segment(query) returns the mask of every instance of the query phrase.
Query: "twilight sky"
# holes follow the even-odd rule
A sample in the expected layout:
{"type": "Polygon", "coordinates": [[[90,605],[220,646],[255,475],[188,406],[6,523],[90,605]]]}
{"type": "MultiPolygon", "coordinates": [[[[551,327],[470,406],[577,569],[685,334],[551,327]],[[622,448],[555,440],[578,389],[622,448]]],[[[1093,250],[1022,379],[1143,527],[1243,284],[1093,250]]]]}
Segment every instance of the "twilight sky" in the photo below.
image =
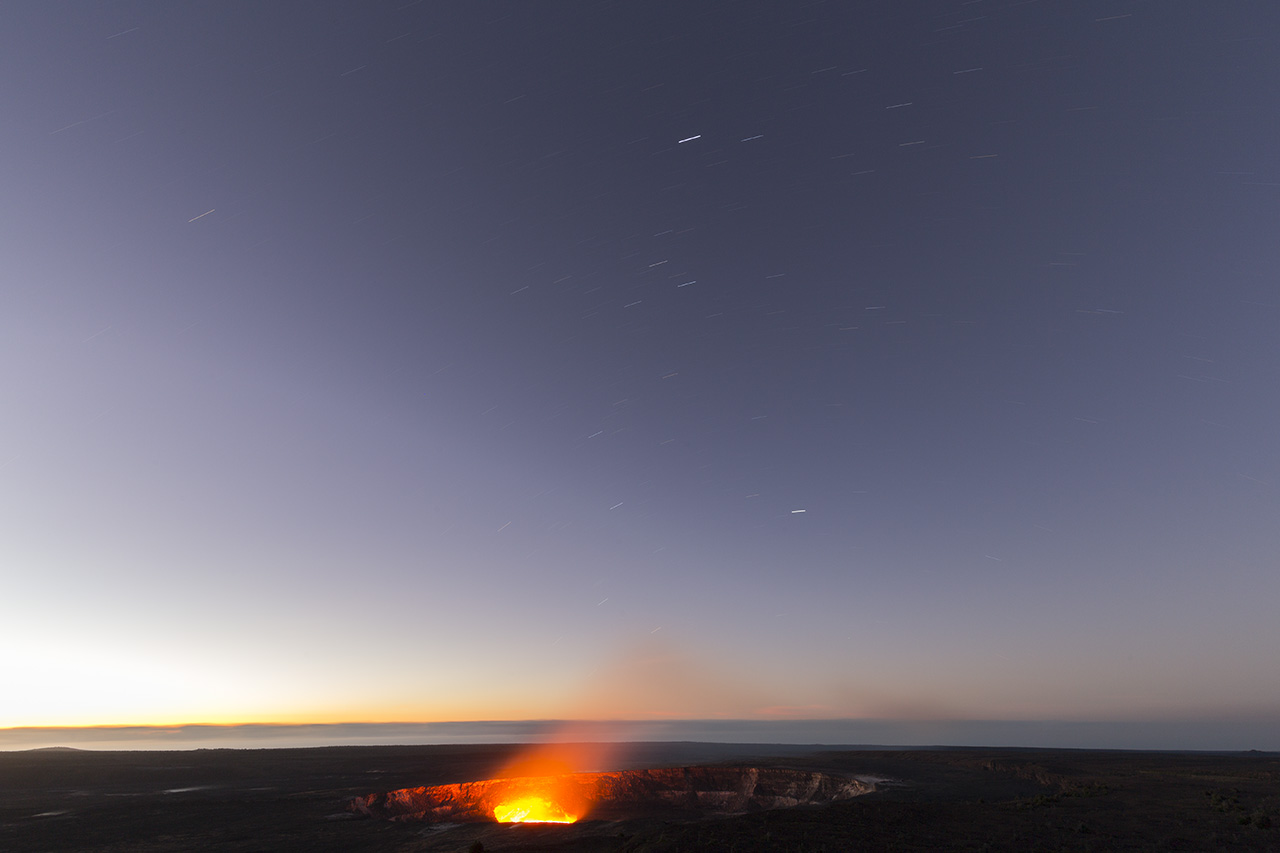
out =
{"type": "Polygon", "coordinates": [[[1280,445],[1280,119],[1280,4],[1147,1],[573,2],[396,1],[315,3],[10,2],[0,34],[0,577],[0,726],[272,721],[426,721],[566,717],[1108,720],[1274,718],[1280,713],[1280,445]]]}

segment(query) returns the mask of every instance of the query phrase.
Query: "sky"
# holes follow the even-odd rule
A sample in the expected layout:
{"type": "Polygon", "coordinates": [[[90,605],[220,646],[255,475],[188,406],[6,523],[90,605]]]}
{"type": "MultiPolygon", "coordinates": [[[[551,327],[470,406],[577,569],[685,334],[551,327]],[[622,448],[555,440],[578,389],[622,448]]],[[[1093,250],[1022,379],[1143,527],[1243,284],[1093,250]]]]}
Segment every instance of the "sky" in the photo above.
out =
{"type": "Polygon", "coordinates": [[[392,1],[315,3],[13,2],[0,38],[0,278],[0,727],[525,720],[915,720],[1280,722],[1280,448],[1280,240],[1279,5],[1259,2],[925,0],[869,2],[392,1]]]}

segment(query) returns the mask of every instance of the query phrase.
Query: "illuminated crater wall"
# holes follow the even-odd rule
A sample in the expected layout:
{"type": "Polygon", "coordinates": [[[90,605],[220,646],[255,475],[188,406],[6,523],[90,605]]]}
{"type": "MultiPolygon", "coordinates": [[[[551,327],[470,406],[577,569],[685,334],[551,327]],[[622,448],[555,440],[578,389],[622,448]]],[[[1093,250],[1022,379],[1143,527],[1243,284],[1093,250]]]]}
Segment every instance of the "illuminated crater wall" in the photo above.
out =
{"type": "Polygon", "coordinates": [[[736,813],[822,803],[851,798],[875,790],[871,784],[822,773],[772,768],[717,767],[676,768],[497,779],[441,786],[402,789],[354,798],[350,810],[381,819],[428,822],[494,822],[513,803],[537,798],[575,819],[615,820],[654,815],[689,816],[736,813]]]}

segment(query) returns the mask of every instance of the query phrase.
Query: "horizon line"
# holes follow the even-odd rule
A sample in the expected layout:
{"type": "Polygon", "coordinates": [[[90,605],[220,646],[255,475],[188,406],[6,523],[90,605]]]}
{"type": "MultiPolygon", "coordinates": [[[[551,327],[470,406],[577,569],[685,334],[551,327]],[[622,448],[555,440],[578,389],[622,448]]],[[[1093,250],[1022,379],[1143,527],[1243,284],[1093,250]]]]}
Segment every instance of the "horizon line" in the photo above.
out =
{"type": "Polygon", "coordinates": [[[366,719],[314,721],[286,720],[249,720],[230,722],[195,721],[152,723],[28,724],[0,725],[0,732],[28,730],[92,730],[268,727],[378,726],[588,725],[592,726],[631,725],[656,726],[686,724],[750,724],[754,725],[787,724],[871,724],[918,725],[941,724],[1073,725],[1204,724],[1249,721],[1259,723],[1280,721],[1275,713],[1239,712],[1216,715],[1185,716],[1049,717],[984,717],[950,716],[922,717],[863,716],[807,717],[796,716],[688,717],[613,718],[551,717],[425,720],[417,719],[377,720],[366,719]]]}

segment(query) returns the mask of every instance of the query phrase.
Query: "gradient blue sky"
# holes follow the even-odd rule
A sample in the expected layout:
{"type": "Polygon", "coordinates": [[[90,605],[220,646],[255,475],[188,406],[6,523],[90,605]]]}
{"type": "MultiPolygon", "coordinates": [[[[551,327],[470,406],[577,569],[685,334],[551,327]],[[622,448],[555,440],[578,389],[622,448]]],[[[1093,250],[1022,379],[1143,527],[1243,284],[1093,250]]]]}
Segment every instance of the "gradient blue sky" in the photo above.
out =
{"type": "Polygon", "coordinates": [[[1034,2],[398,2],[378,3],[8,3],[0,45],[3,181],[0,191],[0,573],[0,726],[565,718],[1168,720],[1280,718],[1280,496],[1280,240],[1280,47],[1277,3],[1034,2]]]}

